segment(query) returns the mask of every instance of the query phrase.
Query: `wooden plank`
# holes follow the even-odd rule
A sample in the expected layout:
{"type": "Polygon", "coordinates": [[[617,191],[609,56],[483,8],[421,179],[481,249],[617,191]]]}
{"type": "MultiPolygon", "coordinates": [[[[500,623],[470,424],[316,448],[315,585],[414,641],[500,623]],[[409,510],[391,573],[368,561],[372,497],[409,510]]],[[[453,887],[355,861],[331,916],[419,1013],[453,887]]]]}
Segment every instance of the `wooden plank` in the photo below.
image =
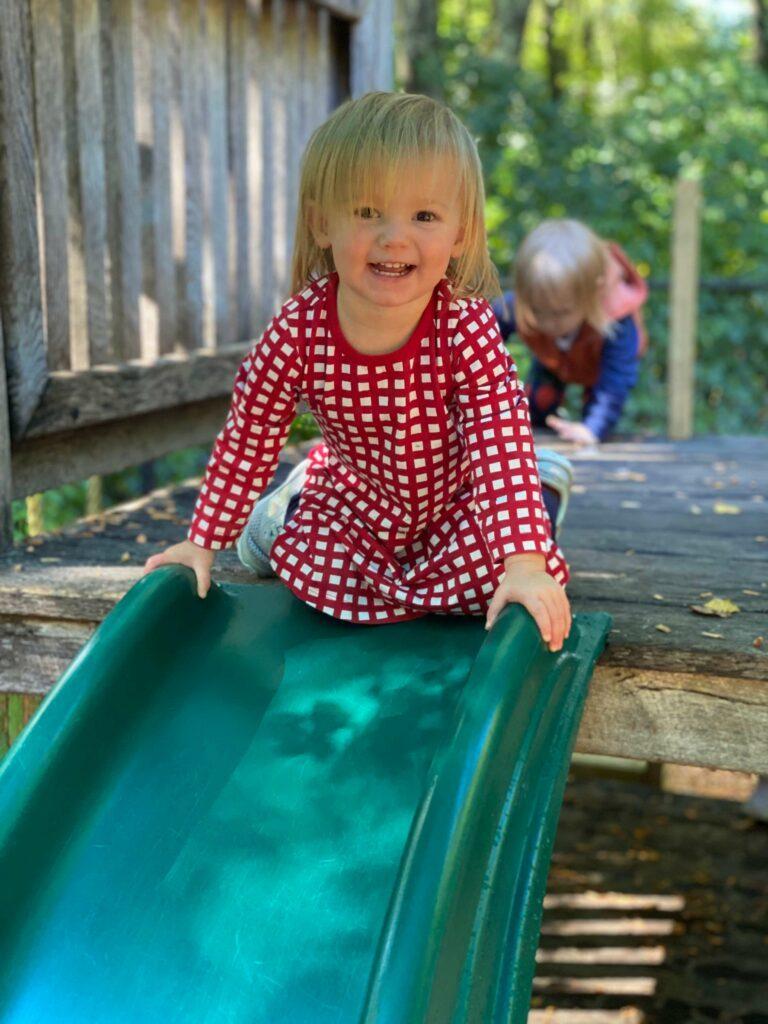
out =
{"type": "Polygon", "coordinates": [[[267,315],[272,315],[278,306],[278,285],[275,272],[277,260],[276,253],[280,251],[277,240],[282,222],[280,205],[282,197],[282,165],[279,161],[280,140],[282,129],[276,103],[280,96],[280,85],[274,84],[281,58],[276,48],[276,29],[275,22],[280,20],[280,3],[271,0],[263,6],[260,26],[261,60],[260,72],[262,109],[262,141],[260,157],[262,164],[261,193],[259,197],[262,229],[261,234],[262,265],[260,286],[267,315]]]}
{"type": "Polygon", "coordinates": [[[246,0],[247,26],[246,30],[245,63],[247,71],[246,94],[247,142],[247,227],[240,248],[244,243],[248,250],[248,263],[244,267],[248,283],[247,287],[250,304],[248,319],[249,334],[254,335],[256,325],[267,321],[271,311],[268,296],[268,275],[271,271],[271,261],[267,257],[267,244],[271,234],[271,211],[264,197],[267,180],[271,182],[271,170],[268,171],[268,155],[265,145],[265,116],[270,117],[269,96],[270,85],[264,56],[267,46],[262,30],[263,9],[260,0],[246,0]]]}
{"type": "Polygon", "coordinates": [[[203,188],[202,166],[203,158],[201,140],[203,135],[202,84],[201,7],[200,0],[178,0],[179,32],[178,36],[177,69],[180,80],[181,114],[184,148],[184,184],[185,207],[184,256],[182,272],[183,285],[179,293],[179,319],[180,341],[185,349],[199,348],[203,343],[203,298],[202,283],[203,261],[203,188]]]}
{"type": "Polygon", "coordinates": [[[768,745],[764,742],[768,729],[768,682],[707,675],[695,675],[605,667],[601,661],[594,674],[576,745],[577,752],[603,754],[647,760],[714,767],[768,774],[768,745]]]}
{"type": "MultiPolygon", "coordinates": [[[[153,355],[160,355],[174,351],[177,333],[177,305],[172,200],[172,188],[178,190],[183,205],[183,167],[176,175],[172,175],[172,141],[173,55],[169,6],[165,0],[147,0],[142,23],[146,30],[141,46],[142,65],[147,67],[140,99],[142,106],[149,108],[147,134],[151,141],[151,150],[144,162],[142,178],[152,212],[150,222],[144,233],[144,294],[154,302],[157,315],[157,348],[153,355]]],[[[178,163],[183,163],[179,152],[178,163]]]]}
{"type": "Polygon", "coordinates": [[[120,361],[142,356],[140,321],[140,301],[142,270],[141,236],[142,230],[142,200],[140,188],[139,157],[136,133],[134,68],[134,0],[100,0],[101,38],[104,106],[107,227],[110,266],[111,334],[111,350],[120,361]]]}
{"type": "Polygon", "coordinates": [[[205,233],[205,279],[208,285],[205,300],[207,326],[205,343],[210,347],[227,345],[231,336],[229,297],[229,239],[227,106],[228,102],[227,31],[227,0],[207,0],[205,5],[204,60],[205,95],[205,125],[207,148],[205,183],[206,228],[205,233]]]}
{"type": "Polygon", "coordinates": [[[699,234],[700,206],[701,200],[700,187],[698,181],[680,178],[676,184],[673,223],[672,264],[672,280],[670,296],[670,328],[668,362],[668,433],[672,439],[683,439],[692,436],[694,416],[694,371],[696,356],[696,338],[698,303],[699,234]]]}
{"type": "Polygon", "coordinates": [[[247,60],[249,23],[246,0],[238,0],[227,7],[228,101],[227,110],[227,131],[229,142],[229,185],[227,203],[229,271],[230,332],[228,342],[232,343],[251,336],[250,320],[251,300],[249,281],[249,224],[250,218],[248,196],[248,129],[247,94],[249,70],[247,60]]]}
{"type": "Polygon", "coordinates": [[[211,353],[203,350],[186,356],[167,356],[152,362],[134,362],[120,366],[100,367],[78,373],[62,371],[52,376],[37,418],[27,435],[29,439],[154,411],[214,397],[231,395],[233,379],[248,346],[227,346],[211,353]]]}
{"type": "Polygon", "coordinates": [[[37,144],[39,160],[45,287],[45,314],[48,366],[51,370],[68,369],[70,365],[69,343],[68,214],[68,181],[64,87],[63,44],[60,5],[44,0],[30,0],[30,6],[33,40],[37,144]]]}
{"type": "Polygon", "coordinates": [[[23,714],[23,697],[21,693],[10,693],[8,696],[8,736],[9,744],[11,746],[23,728],[24,723],[23,714]]]}
{"type": "Polygon", "coordinates": [[[13,743],[33,712],[42,695],[48,691],[73,659],[94,630],[93,624],[61,622],[7,622],[2,623],[2,636],[0,640],[0,692],[8,695],[8,740],[13,743]]]}
{"type": "MultiPolygon", "coordinates": [[[[107,238],[107,196],[105,162],[105,131],[101,60],[101,42],[99,0],[65,0],[64,10],[71,6],[71,27],[74,37],[72,72],[75,80],[76,158],[79,175],[78,201],[83,230],[83,245],[87,295],[88,351],[88,365],[110,362],[114,355],[111,342],[111,299],[107,286],[107,276],[110,271],[107,238]]],[[[81,368],[72,358],[73,368],[81,368]]]]}
{"type": "Polygon", "coordinates": [[[154,459],[173,451],[198,444],[210,445],[224,421],[229,404],[229,396],[153,412],[127,420],[120,420],[40,439],[24,440],[15,448],[12,459],[13,489],[15,494],[34,493],[43,488],[52,488],[96,474],[107,474],[154,459]]]}
{"type": "MultiPolygon", "coordinates": [[[[11,441],[10,425],[4,359],[0,357],[0,552],[13,543],[12,514],[12,486],[11,441]]],[[[2,327],[2,320],[0,320],[0,355],[4,350],[4,343],[2,327]]]]}
{"type": "Polygon", "coordinates": [[[11,429],[15,436],[22,435],[33,413],[46,382],[47,372],[37,220],[37,190],[35,157],[31,41],[28,6],[24,3],[0,4],[0,212],[0,312],[4,332],[7,398],[11,429]]]}
{"type": "Polygon", "coordinates": [[[351,47],[350,84],[352,96],[359,96],[369,91],[378,90],[389,90],[393,88],[394,68],[394,40],[393,36],[394,14],[393,0],[379,0],[366,5],[362,17],[352,28],[351,47]]]}
{"type": "Polygon", "coordinates": [[[285,172],[283,177],[285,193],[284,261],[279,270],[280,291],[284,300],[290,293],[292,253],[298,204],[299,170],[301,155],[302,84],[303,70],[301,63],[300,17],[299,8],[304,9],[304,4],[294,0],[283,8],[283,32],[281,52],[284,56],[282,63],[283,72],[282,85],[284,98],[285,134],[285,172]]]}

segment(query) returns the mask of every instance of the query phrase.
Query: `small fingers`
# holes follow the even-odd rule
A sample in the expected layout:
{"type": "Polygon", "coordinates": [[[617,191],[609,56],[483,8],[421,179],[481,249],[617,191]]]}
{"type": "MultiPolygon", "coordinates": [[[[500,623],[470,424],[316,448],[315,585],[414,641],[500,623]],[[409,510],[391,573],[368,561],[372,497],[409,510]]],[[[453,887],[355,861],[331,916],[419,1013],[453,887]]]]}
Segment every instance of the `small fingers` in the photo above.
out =
{"type": "Polygon", "coordinates": [[[524,605],[533,617],[538,627],[543,640],[549,646],[552,639],[552,625],[550,611],[544,600],[538,597],[524,605]]]}
{"type": "Polygon", "coordinates": [[[211,580],[210,573],[206,570],[195,568],[196,575],[198,595],[202,600],[206,597],[211,585],[211,580]]]}
{"type": "Polygon", "coordinates": [[[487,630],[491,629],[496,619],[506,603],[505,599],[497,590],[489,605],[487,612],[485,628],[487,630]]]}

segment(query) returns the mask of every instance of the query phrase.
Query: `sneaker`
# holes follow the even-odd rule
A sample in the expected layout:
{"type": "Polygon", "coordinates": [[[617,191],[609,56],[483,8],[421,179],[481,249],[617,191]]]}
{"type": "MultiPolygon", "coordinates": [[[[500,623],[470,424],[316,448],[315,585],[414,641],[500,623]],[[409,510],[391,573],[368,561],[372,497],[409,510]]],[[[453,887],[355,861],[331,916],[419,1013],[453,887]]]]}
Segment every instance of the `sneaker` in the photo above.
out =
{"type": "Polygon", "coordinates": [[[270,563],[270,554],[273,543],[285,524],[285,518],[291,499],[300,493],[305,481],[309,462],[305,459],[293,468],[285,480],[279,485],[261,497],[256,503],[246,525],[237,541],[236,550],[241,563],[261,578],[268,578],[275,575],[270,563]]]}
{"type": "Polygon", "coordinates": [[[551,449],[541,448],[536,453],[539,474],[542,483],[556,492],[560,498],[554,529],[559,530],[565,516],[573,480],[573,468],[571,462],[563,455],[551,449]]]}

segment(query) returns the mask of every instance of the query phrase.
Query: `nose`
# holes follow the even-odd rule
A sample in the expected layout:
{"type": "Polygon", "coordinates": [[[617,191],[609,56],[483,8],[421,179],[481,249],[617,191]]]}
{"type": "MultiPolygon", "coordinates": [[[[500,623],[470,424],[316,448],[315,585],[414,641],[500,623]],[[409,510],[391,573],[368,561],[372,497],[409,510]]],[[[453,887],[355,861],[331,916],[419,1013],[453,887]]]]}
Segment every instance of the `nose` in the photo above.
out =
{"type": "Polygon", "coordinates": [[[381,220],[378,241],[384,247],[390,249],[397,248],[407,243],[407,237],[405,225],[402,219],[394,217],[388,217],[381,220]]]}

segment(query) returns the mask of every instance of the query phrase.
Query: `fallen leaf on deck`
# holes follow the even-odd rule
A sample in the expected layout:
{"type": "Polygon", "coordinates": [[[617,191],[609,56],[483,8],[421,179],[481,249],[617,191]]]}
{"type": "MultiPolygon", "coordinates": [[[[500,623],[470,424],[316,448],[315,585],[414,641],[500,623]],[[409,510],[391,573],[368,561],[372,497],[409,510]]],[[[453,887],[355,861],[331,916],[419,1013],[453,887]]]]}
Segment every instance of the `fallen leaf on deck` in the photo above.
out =
{"type": "Polygon", "coordinates": [[[628,549],[624,551],[625,555],[633,555],[635,554],[635,550],[633,549],[628,549]]]}
{"type": "Polygon", "coordinates": [[[689,510],[691,514],[696,515],[702,515],[702,510],[700,506],[694,504],[690,506],[689,510]]]}
{"type": "Polygon", "coordinates": [[[50,557],[41,557],[40,560],[41,563],[59,563],[62,559],[58,557],[48,556],[50,557]]]}
{"type": "Polygon", "coordinates": [[[701,635],[708,638],[717,639],[725,639],[724,635],[714,632],[702,631],[701,635]]]}
{"type": "Polygon", "coordinates": [[[18,563],[13,566],[13,571],[15,572],[21,572],[23,567],[21,563],[18,563]]]}
{"type": "Polygon", "coordinates": [[[713,506],[713,510],[715,514],[724,515],[736,515],[741,514],[741,510],[740,506],[731,503],[723,502],[715,502],[713,506]]]}
{"type": "Polygon", "coordinates": [[[656,624],[655,628],[659,631],[667,634],[671,633],[671,628],[664,624],[656,624]]]}
{"type": "Polygon", "coordinates": [[[121,562],[127,562],[131,560],[131,556],[130,552],[125,552],[121,554],[120,559],[121,562]]]}
{"type": "Polygon", "coordinates": [[[749,589],[744,589],[743,588],[742,593],[749,596],[760,596],[760,592],[749,589]]]}
{"type": "Polygon", "coordinates": [[[665,599],[663,595],[659,594],[654,594],[653,597],[656,600],[663,600],[665,599]]]}
{"type": "Polygon", "coordinates": [[[756,542],[761,543],[768,541],[768,537],[767,537],[760,535],[754,538],[756,542]]]}
{"type": "Polygon", "coordinates": [[[621,508],[628,509],[637,509],[641,507],[640,503],[636,501],[631,501],[627,500],[621,502],[621,508]]]}
{"type": "Polygon", "coordinates": [[[764,638],[761,636],[757,636],[753,642],[753,647],[757,648],[759,649],[763,647],[764,643],[764,638]]]}
{"type": "Polygon", "coordinates": [[[714,593],[710,592],[700,592],[699,596],[703,598],[706,597],[712,597],[714,593]]]}
{"type": "Polygon", "coordinates": [[[713,598],[703,606],[689,605],[690,610],[697,614],[708,616],[713,616],[726,618],[740,611],[740,607],[728,599],[718,598],[713,598]]]}
{"type": "Polygon", "coordinates": [[[137,544],[145,544],[147,541],[146,534],[142,533],[137,535],[135,539],[137,544]]]}

